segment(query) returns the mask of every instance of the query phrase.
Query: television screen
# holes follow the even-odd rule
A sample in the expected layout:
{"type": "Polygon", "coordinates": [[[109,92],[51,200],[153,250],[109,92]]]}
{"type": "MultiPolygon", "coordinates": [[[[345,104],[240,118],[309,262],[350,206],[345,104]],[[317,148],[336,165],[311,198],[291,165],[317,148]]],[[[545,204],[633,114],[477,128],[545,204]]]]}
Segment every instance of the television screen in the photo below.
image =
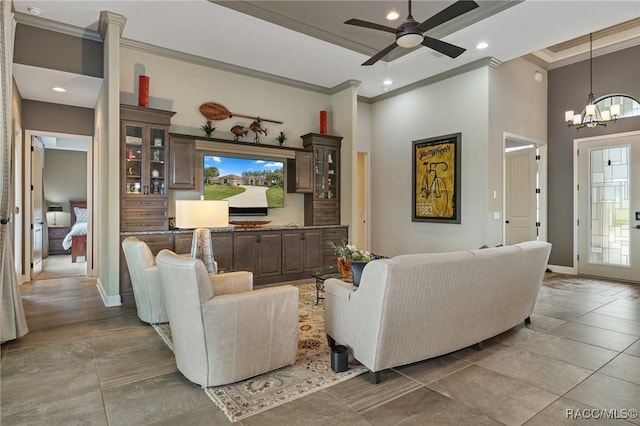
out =
{"type": "Polygon", "coordinates": [[[211,155],[205,155],[203,164],[204,200],[229,200],[230,215],[267,215],[267,208],[279,208],[284,207],[284,165],[283,161],[261,158],[246,158],[211,155]]]}

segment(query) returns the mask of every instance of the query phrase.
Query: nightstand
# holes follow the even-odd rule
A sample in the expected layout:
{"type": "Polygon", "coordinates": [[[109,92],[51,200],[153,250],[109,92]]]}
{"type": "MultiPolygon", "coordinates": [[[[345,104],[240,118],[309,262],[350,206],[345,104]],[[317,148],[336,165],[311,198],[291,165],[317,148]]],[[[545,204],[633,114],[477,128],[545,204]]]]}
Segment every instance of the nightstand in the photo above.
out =
{"type": "Polygon", "coordinates": [[[63,226],[57,226],[55,227],[49,226],[48,231],[49,245],[48,243],[49,251],[49,255],[62,254],[69,254],[69,251],[64,249],[62,245],[64,238],[68,233],[70,228],[63,226]]]}

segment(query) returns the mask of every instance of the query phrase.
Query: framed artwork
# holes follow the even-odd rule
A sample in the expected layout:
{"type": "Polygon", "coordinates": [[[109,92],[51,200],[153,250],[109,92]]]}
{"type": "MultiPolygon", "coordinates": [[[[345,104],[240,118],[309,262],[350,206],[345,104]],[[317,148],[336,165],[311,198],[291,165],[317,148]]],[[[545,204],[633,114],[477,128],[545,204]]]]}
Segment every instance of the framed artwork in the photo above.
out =
{"type": "Polygon", "coordinates": [[[447,135],[413,141],[412,170],[413,189],[412,198],[412,222],[461,223],[460,187],[461,183],[461,158],[460,153],[461,133],[447,135]]]}

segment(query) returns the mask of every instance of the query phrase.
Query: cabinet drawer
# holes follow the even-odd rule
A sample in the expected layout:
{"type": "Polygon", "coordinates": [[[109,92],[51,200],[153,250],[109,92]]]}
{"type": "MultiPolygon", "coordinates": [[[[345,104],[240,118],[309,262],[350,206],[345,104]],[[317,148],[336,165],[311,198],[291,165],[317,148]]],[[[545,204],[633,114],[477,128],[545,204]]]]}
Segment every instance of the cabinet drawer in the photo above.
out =
{"type": "Polygon", "coordinates": [[[163,220],[167,221],[168,219],[167,210],[149,209],[123,209],[121,213],[121,217],[125,220],[163,220]]]}
{"type": "Polygon", "coordinates": [[[121,231],[137,231],[168,230],[168,223],[166,219],[154,220],[156,219],[143,219],[137,220],[125,218],[121,218],[121,231]]]}
{"type": "Polygon", "coordinates": [[[58,238],[63,239],[69,231],[69,228],[65,227],[49,227],[48,229],[48,233],[49,239],[51,239],[58,238]]]}
{"type": "Polygon", "coordinates": [[[338,209],[339,207],[339,201],[335,200],[331,201],[315,201],[313,202],[313,206],[314,210],[319,209],[338,209]]]}
{"type": "Polygon", "coordinates": [[[157,198],[138,196],[140,197],[123,197],[121,200],[121,209],[166,209],[168,204],[167,199],[163,197],[161,198],[157,198]]]}
{"type": "Polygon", "coordinates": [[[65,251],[62,245],[62,240],[49,240],[49,250],[58,252],[61,251],[65,251]]]}

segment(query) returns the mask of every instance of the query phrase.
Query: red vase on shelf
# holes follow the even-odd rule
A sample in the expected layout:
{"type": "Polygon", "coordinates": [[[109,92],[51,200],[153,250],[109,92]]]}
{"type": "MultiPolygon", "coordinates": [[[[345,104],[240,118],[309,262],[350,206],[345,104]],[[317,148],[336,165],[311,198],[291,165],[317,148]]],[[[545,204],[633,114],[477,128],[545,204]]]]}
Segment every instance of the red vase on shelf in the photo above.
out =
{"type": "Polygon", "coordinates": [[[339,272],[342,276],[343,277],[347,277],[351,276],[352,273],[351,268],[351,260],[345,260],[339,257],[337,259],[337,267],[339,272]]]}
{"type": "Polygon", "coordinates": [[[149,103],[149,76],[143,75],[139,75],[139,106],[144,107],[148,107],[149,103]]]}
{"type": "Polygon", "coordinates": [[[320,134],[324,134],[323,135],[327,134],[327,112],[326,110],[322,110],[321,112],[320,110],[320,134]]]}

